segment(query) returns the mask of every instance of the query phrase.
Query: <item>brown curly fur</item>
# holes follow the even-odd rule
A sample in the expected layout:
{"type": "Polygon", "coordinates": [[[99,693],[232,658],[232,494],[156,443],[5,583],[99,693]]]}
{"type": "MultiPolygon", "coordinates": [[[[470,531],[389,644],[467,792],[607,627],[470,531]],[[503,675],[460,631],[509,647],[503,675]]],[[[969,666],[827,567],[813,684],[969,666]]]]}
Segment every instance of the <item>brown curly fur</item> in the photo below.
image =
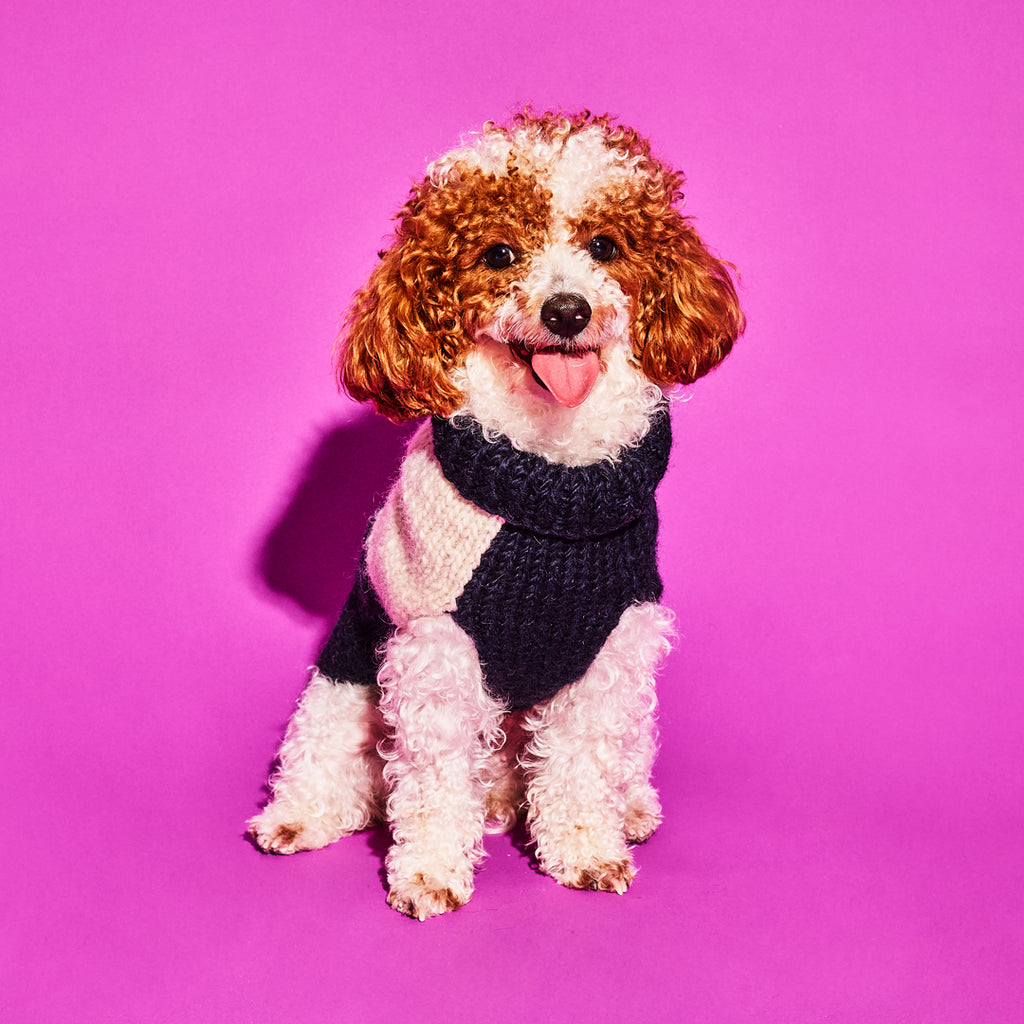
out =
{"type": "MultiPolygon", "coordinates": [[[[399,214],[395,240],[352,303],[336,362],[341,383],[356,400],[372,400],[380,412],[395,421],[454,411],[463,401],[450,376],[472,346],[474,325],[508,295],[522,268],[493,269],[481,261],[484,252],[501,242],[524,254],[544,244],[552,195],[516,163],[514,148],[502,177],[468,167],[439,187],[428,179],[417,183],[399,214]]],[[[527,110],[515,116],[510,129],[488,124],[484,130],[511,140],[524,128],[533,140],[549,143],[597,125],[603,132],[605,145],[635,159],[641,174],[594,197],[571,227],[582,247],[598,234],[614,239],[620,255],[604,267],[632,301],[632,353],[647,377],[662,386],[695,381],[725,357],[745,325],[729,267],[709,252],[688,219],[677,212],[684,177],[652,157],[649,142],[632,129],[614,125],[608,116],[545,114],[536,116],[527,110]]]]}

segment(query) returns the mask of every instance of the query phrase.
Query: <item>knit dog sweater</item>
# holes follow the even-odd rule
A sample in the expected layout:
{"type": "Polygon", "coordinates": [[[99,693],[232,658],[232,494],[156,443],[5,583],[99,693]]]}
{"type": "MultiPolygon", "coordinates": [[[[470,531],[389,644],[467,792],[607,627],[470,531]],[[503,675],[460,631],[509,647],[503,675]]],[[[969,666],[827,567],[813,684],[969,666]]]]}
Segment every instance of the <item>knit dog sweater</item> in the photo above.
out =
{"type": "Polygon", "coordinates": [[[547,699],[584,675],[625,609],[632,604],[659,600],[663,589],[656,563],[658,518],[653,494],[666,469],[671,439],[669,416],[664,406],[654,415],[648,434],[635,446],[624,449],[616,461],[571,468],[516,449],[504,438],[488,440],[476,420],[435,418],[414,437],[400,477],[369,532],[354,587],[318,660],[319,672],[332,679],[363,684],[375,683],[384,643],[396,628],[418,615],[448,613],[476,644],[488,693],[511,708],[523,708],[547,699]]]}

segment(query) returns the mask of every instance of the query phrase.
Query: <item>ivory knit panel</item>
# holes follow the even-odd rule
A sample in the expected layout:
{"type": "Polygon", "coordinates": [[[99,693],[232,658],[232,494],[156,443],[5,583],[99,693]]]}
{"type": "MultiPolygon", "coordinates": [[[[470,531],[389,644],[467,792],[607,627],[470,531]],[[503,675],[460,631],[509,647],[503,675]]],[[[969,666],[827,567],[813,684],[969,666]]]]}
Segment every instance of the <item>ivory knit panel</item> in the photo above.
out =
{"type": "Polygon", "coordinates": [[[400,475],[373,524],[365,545],[368,575],[386,613],[399,628],[415,618],[453,612],[457,600],[503,523],[503,518],[484,512],[461,496],[444,475],[434,453],[430,421],[425,422],[412,437],[400,475]]]}

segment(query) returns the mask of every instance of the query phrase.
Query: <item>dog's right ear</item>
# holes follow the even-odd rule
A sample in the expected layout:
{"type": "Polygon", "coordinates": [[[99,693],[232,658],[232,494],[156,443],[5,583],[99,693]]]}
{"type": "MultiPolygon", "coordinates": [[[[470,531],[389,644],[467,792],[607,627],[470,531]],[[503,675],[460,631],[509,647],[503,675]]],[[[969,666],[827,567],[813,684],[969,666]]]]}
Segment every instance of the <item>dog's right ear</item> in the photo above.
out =
{"type": "Polygon", "coordinates": [[[371,400],[379,412],[396,422],[434,414],[448,415],[461,404],[462,394],[450,381],[450,371],[457,365],[469,343],[455,305],[449,267],[429,250],[408,218],[401,223],[397,239],[353,300],[340,341],[335,362],[340,384],[357,401],[371,400]]]}

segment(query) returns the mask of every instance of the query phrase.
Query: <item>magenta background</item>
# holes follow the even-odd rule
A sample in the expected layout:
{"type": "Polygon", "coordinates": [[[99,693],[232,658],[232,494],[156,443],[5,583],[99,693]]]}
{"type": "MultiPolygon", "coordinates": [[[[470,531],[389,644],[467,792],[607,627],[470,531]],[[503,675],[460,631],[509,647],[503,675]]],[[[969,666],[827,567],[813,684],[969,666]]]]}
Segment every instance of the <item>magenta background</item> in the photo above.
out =
{"type": "Polygon", "coordinates": [[[3,270],[0,300],[3,481],[0,569],[4,819],[0,1013],[5,1021],[383,1021],[1008,1022],[1024,1020],[1022,404],[1022,9],[1015,3],[679,4],[449,2],[441,5],[249,4],[4,4],[0,67],[3,270]],[[534,873],[506,837],[492,838],[474,901],[454,915],[419,926],[385,908],[379,835],[353,837],[319,854],[267,859],[240,838],[304,673],[344,594],[366,515],[398,456],[398,433],[334,394],[328,356],[346,301],[367,271],[413,176],[462,132],[531,98],[536,105],[607,110],[640,127],[689,175],[689,209],[712,244],[740,268],[750,329],[731,359],[675,411],[676,453],[661,495],[667,600],[678,611],[681,639],[662,679],[664,829],[638,854],[642,870],[627,897],[568,892],[534,873]]]}

